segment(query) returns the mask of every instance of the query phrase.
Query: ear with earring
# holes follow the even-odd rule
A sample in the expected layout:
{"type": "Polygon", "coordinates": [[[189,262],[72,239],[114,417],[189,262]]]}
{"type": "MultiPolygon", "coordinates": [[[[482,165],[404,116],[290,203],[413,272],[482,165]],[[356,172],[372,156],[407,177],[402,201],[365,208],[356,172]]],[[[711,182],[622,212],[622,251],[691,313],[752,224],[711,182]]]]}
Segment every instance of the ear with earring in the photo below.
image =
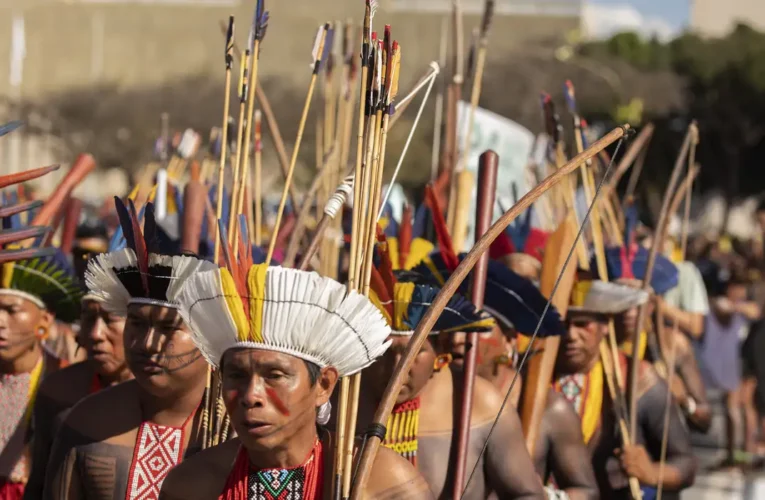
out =
{"type": "Polygon", "coordinates": [[[39,340],[44,340],[48,335],[48,328],[44,326],[40,326],[37,330],[36,335],[39,340]]]}
{"type": "Polygon", "coordinates": [[[435,357],[434,363],[434,372],[438,372],[450,364],[453,358],[451,354],[440,354],[435,357]]]}

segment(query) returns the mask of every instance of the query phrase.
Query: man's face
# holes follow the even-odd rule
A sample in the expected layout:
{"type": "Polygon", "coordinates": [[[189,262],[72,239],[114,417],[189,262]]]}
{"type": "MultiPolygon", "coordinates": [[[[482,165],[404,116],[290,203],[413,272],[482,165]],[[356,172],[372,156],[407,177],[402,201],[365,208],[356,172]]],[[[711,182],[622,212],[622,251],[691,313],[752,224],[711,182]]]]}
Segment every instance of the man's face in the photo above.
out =
{"type": "Polygon", "coordinates": [[[573,312],[569,312],[568,325],[567,331],[563,338],[558,362],[566,373],[577,373],[585,369],[592,360],[599,355],[599,346],[604,337],[607,326],[603,318],[599,318],[595,315],[573,312]]]}
{"type": "Polygon", "coordinates": [[[48,312],[41,309],[33,303],[23,298],[7,294],[0,294],[0,361],[5,362],[14,361],[34,347],[41,339],[37,333],[41,327],[47,331],[52,321],[52,316],[48,312]]]}
{"type": "Polygon", "coordinates": [[[112,376],[118,374],[126,368],[125,351],[123,341],[123,332],[125,328],[126,318],[107,312],[98,301],[91,300],[82,300],[81,327],[78,337],[79,344],[86,350],[88,358],[95,368],[98,374],[105,376],[112,376]]]}
{"type": "MultiPolygon", "coordinates": [[[[406,376],[396,403],[403,403],[417,396],[425,386],[433,373],[436,354],[430,342],[426,340],[415,358],[409,372],[406,376]]],[[[365,374],[369,372],[369,379],[372,383],[377,399],[381,399],[385,389],[393,374],[394,370],[404,353],[411,337],[395,335],[388,338],[393,342],[389,348],[382,357],[378,359],[375,363],[365,370],[365,374]]]]}
{"type": "MultiPolygon", "coordinates": [[[[495,359],[507,351],[504,335],[499,327],[495,325],[492,331],[478,334],[477,357],[477,365],[479,369],[485,368],[491,370],[495,359]]],[[[464,366],[465,357],[467,353],[468,345],[468,335],[459,331],[458,333],[443,333],[439,334],[438,343],[440,352],[447,353],[452,355],[452,364],[459,367],[464,366]]]]}
{"type": "Polygon", "coordinates": [[[142,304],[129,305],[123,338],[127,364],[141,387],[154,395],[159,396],[172,393],[206,380],[207,364],[193,342],[188,328],[175,308],[142,304]]]}
{"type": "Polygon", "coordinates": [[[316,409],[328,401],[338,378],[338,372],[332,367],[322,369],[316,383],[312,384],[307,367],[304,361],[296,357],[282,353],[256,349],[231,349],[224,354],[221,366],[223,396],[224,402],[238,436],[248,450],[271,450],[282,447],[294,436],[308,427],[315,427],[316,409]]]}

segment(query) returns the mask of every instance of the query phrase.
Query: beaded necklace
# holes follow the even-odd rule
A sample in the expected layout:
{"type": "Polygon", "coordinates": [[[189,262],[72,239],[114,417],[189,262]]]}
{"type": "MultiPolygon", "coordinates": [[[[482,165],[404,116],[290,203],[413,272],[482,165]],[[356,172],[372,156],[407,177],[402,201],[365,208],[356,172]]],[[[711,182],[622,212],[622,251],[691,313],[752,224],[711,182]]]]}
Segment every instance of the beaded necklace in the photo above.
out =
{"type": "Polygon", "coordinates": [[[413,399],[397,405],[393,409],[391,414],[388,418],[386,428],[387,430],[385,439],[382,444],[386,447],[391,449],[408,460],[416,467],[417,463],[418,437],[420,405],[420,397],[418,396],[413,399]]]}
{"type": "Polygon", "coordinates": [[[239,451],[231,473],[228,478],[223,492],[217,500],[314,500],[321,497],[323,485],[323,457],[321,442],[318,438],[309,456],[304,463],[296,467],[282,469],[278,468],[255,470],[251,467],[246,449],[242,446],[239,451]]]}

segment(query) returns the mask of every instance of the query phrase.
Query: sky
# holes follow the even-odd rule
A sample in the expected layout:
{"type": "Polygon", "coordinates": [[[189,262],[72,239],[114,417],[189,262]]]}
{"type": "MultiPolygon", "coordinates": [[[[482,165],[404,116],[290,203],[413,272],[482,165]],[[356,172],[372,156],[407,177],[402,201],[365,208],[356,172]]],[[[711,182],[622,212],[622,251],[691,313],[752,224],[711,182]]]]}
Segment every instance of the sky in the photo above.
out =
{"type": "Polygon", "coordinates": [[[662,39],[668,39],[678,34],[689,22],[691,0],[586,0],[584,20],[587,31],[591,36],[598,37],[608,36],[616,32],[628,30],[637,31],[648,36],[655,35],[662,39]]]}

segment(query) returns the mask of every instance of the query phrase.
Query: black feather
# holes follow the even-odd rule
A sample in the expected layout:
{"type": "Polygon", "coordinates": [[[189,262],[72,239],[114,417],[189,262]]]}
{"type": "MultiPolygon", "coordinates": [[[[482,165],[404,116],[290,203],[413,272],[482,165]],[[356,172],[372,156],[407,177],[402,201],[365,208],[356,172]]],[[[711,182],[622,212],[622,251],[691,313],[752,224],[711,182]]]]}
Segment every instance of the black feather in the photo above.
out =
{"type": "Polygon", "coordinates": [[[135,236],[133,229],[133,224],[128,210],[123,201],[119,197],[115,196],[115,205],[120,224],[127,246],[135,252],[137,252],[135,236]]]}

